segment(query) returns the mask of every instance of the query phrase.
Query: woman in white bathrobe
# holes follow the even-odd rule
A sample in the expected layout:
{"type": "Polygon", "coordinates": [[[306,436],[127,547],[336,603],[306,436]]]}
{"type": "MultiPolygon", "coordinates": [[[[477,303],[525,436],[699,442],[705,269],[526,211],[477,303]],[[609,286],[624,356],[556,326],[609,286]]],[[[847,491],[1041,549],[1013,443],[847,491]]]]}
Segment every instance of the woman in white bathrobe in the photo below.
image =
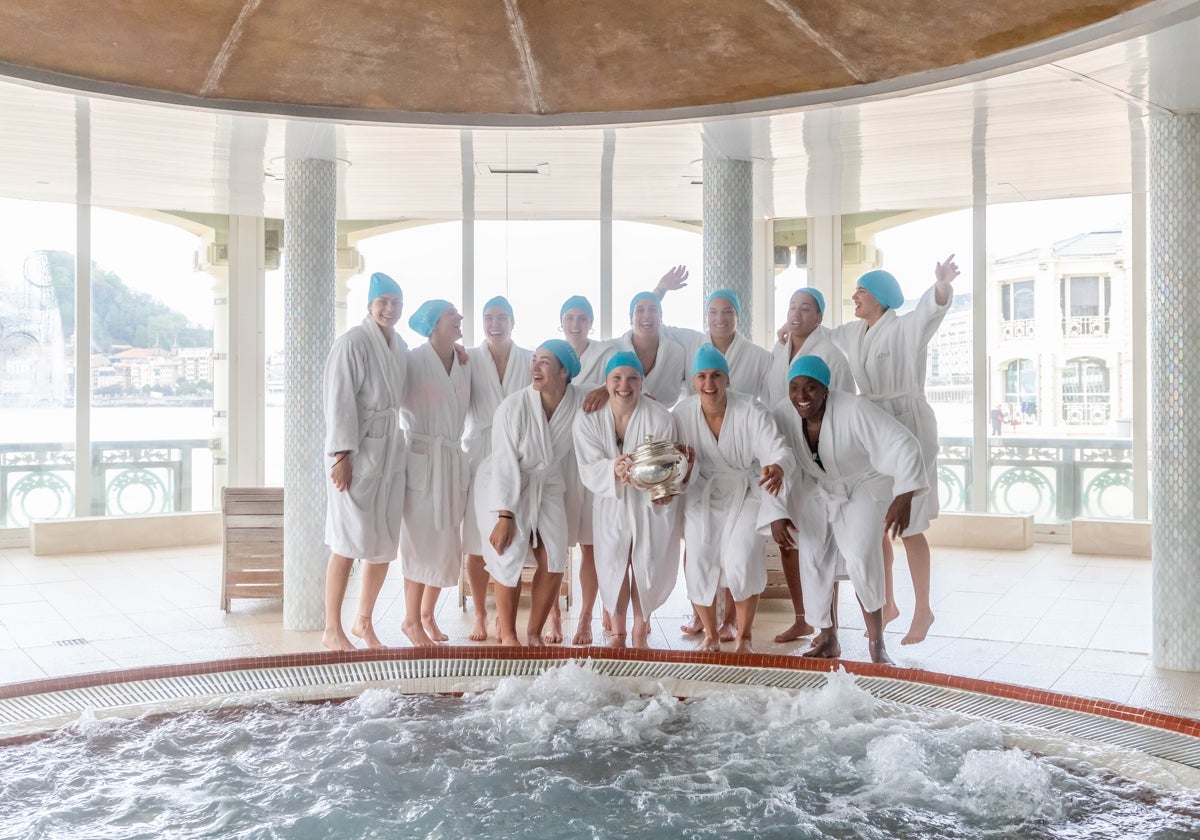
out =
{"type": "Polygon", "coordinates": [[[653,292],[641,292],[634,296],[630,305],[630,317],[631,329],[617,340],[617,349],[635,353],[645,372],[642,394],[653,398],[669,410],[680,398],[686,375],[687,360],[683,346],[669,340],[661,333],[661,301],[653,292]]]}
{"type": "MultiPolygon", "coordinates": [[[[786,321],[779,332],[780,342],[773,347],[771,368],[767,380],[767,404],[771,409],[788,398],[789,369],[794,360],[804,355],[815,355],[824,360],[831,370],[830,388],[855,393],[856,389],[852,372],[845,356],[833,342],[829,330],[821,326],[825,305],[823,294],[815,288],[804,287],[795,291],[790,298],[786,321]]],[[[794,610],[794,621],[792,625],[776,635],[775,641],[782,644],[814,633],[814,628],[805,620],[802,582],[796,552],[784,551],[781,555],[781,566],[794,610]]]]}
{"type": "MultiPolygon", "coordinates": [[[[584,485],[579,475],[577,460],[573,457],[567,461],[565,473],[569,544],[580,546],[579,580],[580,597],[576,628],[572,645],[592,645],[592,614],[598,593],[593,540],[593,495],[584,485]]],[[[589,337],[593,331],[594,315],[593,309],[586,296],[576,295],[566,299],[560,310],[560,329],[579,359],[580,370],[571,385],[583,396],[605,385],[604,366],[616,349],[613,341],[599,341],[589,337]]],[[[605,613],[604,626],[606,632],[610,626],[610,617],[605,613]]]]}
{"type": "Polygon", "coordinates": [[[350,631],[372,648],[385,648],[373,629],[373,609],[391,563],[397,556],[405,489],[405,438],[399,422],[399,411],[405,387],[407,346],[394,329],[403,312],[402,290],[388,274],[374,273],[368,288],[368,316],[333,342],[324,372],[325,452],[329,460],[330,481],[327,487],[326,541],[332,550],[327,569],[323,646],[334,651],[355,649],[342,626],[341,611],[354,558],[365,560],[358,615],[350,631]]]}
{"type": "Polygon", "coordinates": [[[829,389],[830,369],[818,356],[802,356],[791,365],[790,402],[777,405],[774,418],[787,443],[793,447],[798,464],[784,498],[763,497],[759,526],[770,533],[782,550],[799,550],[807,620],[822,629],[804,656],[835,659],[841,652],[837,637],[835,579],[838,554],[842,556],[865,616],[872,662],[890,663],[883,639],[883,609],[886,599],[882,550],[884,535],[902,532],[908,525],[911,509],[928,490],[920,447],[907,428],[866,399],[848,393],[829,389]]]}
{"type": "Polygon", "coordinates": [[[477,472],[474,497],[478,521],[487,535],[483,548],[486,572],[495,580],[500,642],[505,645],[520,645],[515,625],[523,565],[531,551],[536,562],[527,635],[530,644],[557,643],[562,638],[544,638],[543,627],[557,599],[566,564],[568,545],[568,520],[565,499],[566,462],[574,459],[573,424],[582,396],[570,383],[579,370],[578,358],[568,342],[558,339],[544,342],[533,354],[530,386],[500,402],[493,425],[491,451],[477,472]]]}
{"type": "MultiPolygon", "coordinates": [[[[702,344],[711,344],[725,356],[729,366],[730,388],[763,401],[768,407],[766,385],[771,366],[771,354],[740,335],[737,329],[742,312],[739,297],[733,289],[718,289],[708,295],[705,304],[706,332],[686,328],[663,325],[660,330],[665,337],[684,347],[686,361],[691,359],[702,344]]],[[[673,268],[662,276],[653,293],[662,300],[667,291],[685,288],[689,274],[685,266],[680,265],[673,268]]],[[[691,382],[685,382],[683,399],[691,395],[691,382]]]]}
{"type": "Polygon", "coordinates": [[[575,421],[574,442],[582,480],[594,495],[595,549],[599,594],[611,617],[610,647],[625,647],[626,615],[631,601],[634,609],[633,646],[647,649],[650,614],[667,600],[674,586],[678,568],[679,526],[675,496],[652,503],[650,493],[630,485],[628,476],[634,450],[647,438],[676,441],[675,423],[669,411],[655,401],[641,397],[642,367],[635,353],[623,351],[612,356],[606,366],[607,406],[591,414],[579,413],[575,421]]]}
{"type": "Polygon", "coordinates": [[[486,534],[476,519],[475,478],[480,465],[490,452],[493,420],[499,406],[506,397],[524,390],[529,386],[532,352],[515,344],[511,337],[515,319],[511,304],[502,296],[497,296],[485,302],[482,313],[484,342],[468,351],[471,374],[471,396],[467,422],[465,444],[472,476],[463,526],[463,547],[475,618],[469,638],[474,641],[485,641],[488,637],[486,601],[488,576],[483,557],[486,534]]]}
{"type": "Polygon", "coordinates": [[[405,579],[406,614],[402,628],[413,645],[426,646],[448,638],[437,625],[433,614],[441,588],[456,585],[462,560],[461,531],[469,480],[469,465],[461,444],[470,397],[471,372],[455,353],[455,342],[461,338],[462,317],[453,305],[443,299],[425,302],[410,320],[410,327],[430,341],[410,352],[403,416],[409,440],[403,524],[401,534],[401,556],[405,579]]]}
{"type": "MultiPolygon", "coordinates": [[[[930,491],[914,509],[909,527],[901,534],[913,583],[915,606],[911,625],[901,644],[915,644],[924,640],[934,619],[930,603],[930,551],[924,533],[938,513],[937,470],[938,441],[936,419],[924,393],[927,346],[949,310],[952,300],[952,282],[960,273],[951,256],[935,267],[936,282],[922,297],[913,311],[898,316],[896,311],[905,301],[898,283],[889,272],[878,270],[862,275],[853,296],[856,320],[832,329],[832,338],[848,359],[860,394],[900,421],[917,438],[922,450],[930,491]]],[[[889,579],[885,624],[899,615],[891,584],[892,550],[890,541],[884,546],[885,564],[889,579]]]]}
{"type": "Polygon", "coordinates": [[[712,344],[703,344],[694,354],[692,383],[696,392],[672,409],[681,442],[695,450],[696,462],[684,502],[684,535],[687,552],[685,575],[688,595],[701,619],[705,636],[703,650],[718,651],[720,646],[716,599],[722,588],[727,588],[735,602],[736,622],[735,653],[749,652],[758,598],[767,582],[764,554],[765,536],[758,532],[758,517],[762,492],[777,495],[794,460],[767,409],[753,396],[732,390],[728,363],[723,354],[712,344]]]}

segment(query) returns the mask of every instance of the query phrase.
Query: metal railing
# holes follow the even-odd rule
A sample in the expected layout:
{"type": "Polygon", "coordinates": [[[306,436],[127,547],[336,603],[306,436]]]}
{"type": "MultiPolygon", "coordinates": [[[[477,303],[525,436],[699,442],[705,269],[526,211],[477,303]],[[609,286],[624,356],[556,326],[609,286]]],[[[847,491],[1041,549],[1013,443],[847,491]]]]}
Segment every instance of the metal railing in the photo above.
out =
{"type": "MultiPolygon", "coordinates": [[[[101,441],[92,443],[90,463],[91,481],[90,515],[129,515],[193,510],[192,479],[196,452],[212,450],[215,441],[207,439],[178,439],[151,441],[101,441]]],[[[70,517],[74,515],[76,452],[70,444],[52,443],[0,444],[0,527],[23,527],[33,519],[70,517]]],[[[203,509],[208,509],[212,501],[205,499],[203,509]]]]}
{"type": "Polygon", "coordinates": [[[1106,336],[1109,332],[1110,320],[1108,316],[1067,316],[1062,318],[1062,325],[1063,335],[1070,338],[1098,336],[1106,336]]]}
{"type": "MultiPolygon", "coordinates": [[[[988,488],[987,511],[999,513],[1032,514],[1038,523],[1064,523],[1078,517],[1128,519],[1133,517],[1133,487],[1132,443],[1130,439],[1038,438],[992,438],[988,439],[988,488]]],[[[963,437],[939,439],[938,475],[941,510],[966,511],[972,509],[972,439],[963,437]]]]}

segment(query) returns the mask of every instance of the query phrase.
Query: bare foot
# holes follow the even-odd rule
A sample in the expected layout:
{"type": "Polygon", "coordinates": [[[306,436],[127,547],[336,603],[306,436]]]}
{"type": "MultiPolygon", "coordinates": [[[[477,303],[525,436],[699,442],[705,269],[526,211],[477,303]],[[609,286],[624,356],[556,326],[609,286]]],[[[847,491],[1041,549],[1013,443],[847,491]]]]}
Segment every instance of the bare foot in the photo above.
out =
{"type": "Polygon", "coordinates": [[[359,615],[356,619],[351,631],[353,635],[364,640],[368,649],[385,649],[387,646],[380,640],[375,632],[372,620],[370,616],[359,615]]]}
{"type": "Polygon", "coordinates": [[[356,649],[355,646],[340,627],[334,629],[326,629],[323,635],[322,646],[327,649],[333,651],[351,651],[356,649]]]}
{"type": "Polygon", "coordinates": [[[907,635],[902,638],[901,645],[910,645],[922,642],[926,639],[929,630],[934,622],[935,618],[931,611],[921,611],[915,613],[907,635]]]}
{"type": "Polygon", "coordinates": [[[522,646],[522,644],[517,636],[513,635],[514,636],[501,635],[499,639],[499,644],[502,646],[522,646]]]}
{"type": "MultiPolygon", "coordinates": [[[[487,619],[486,612],[481,614],[477,612],[475,617],[473,627],[469,635],[471,641],[481,642],[488,640],[487,619]]],[[[499,620],[497,617],[497,636],[500,637],[499,628],[499,620]]]]}
{"type": "Polygon", "coordinates": [[[422,615],[421,622],[425,632],[432,642],[443,642],[448,641],[449,637],[441,630],[432,614],[427,615],[422,615]]]}
{"type": "Polygon", "coordinates": [[[591,614],[581,614],[578,620],[578,624],[576,632],[572,640],[572,644],[578,646],[588,646],[592,644],[593,640],[591,629],[591,614]]]}
{"type": "Polygon", "coordinates": [[[554,611],[550,617],[550,628],[543,636],[547,644],[561,644],[563,641],[563,630],[562,626],[561,613],[554,611]]]}
{"type": "Polygon", "coordinates": [[[612,634],[612,623],[611,614],[606,610],[602,610],[602,627],[605,634],[607,636],[612,634]]]}
{"type": "Polygon", "coordinates": [[[649,645],[648,640],[650,632],[650,627],[648,623],[635,623],[632,633],[633,637],[633,647],[640,649],[649,649],[649,645]]]}
{"type": "Polygon", "coordinates": [[[837,637],[836,630],[829,628],[820,632],[801,656],[805,658],[817,658],[830,659],[840,657],[841,651],[840,644],[837,637]]]}
{"type": "Polygon", "coordinates": [[[420,623],[406,623],[402,625],[402,631],[414,647],[429,647],[434,646],[435,642],[429,637],[420,623]]]}
{"type": "Polygon", "coordinates": [[[707,652],[721,652],[720,641],[717,637],[706,636],[701,645],[700,650],[707,652]]]}
{"type": "Polygon", "coordinates": [[[780,643],[788,642],[796,640],[814,633],[814,628],[805,621],[803,615],[799,615],[790,627],[775,636],[775,642],[780,643]]]}
{"type": "Polygon", "coordinates": [[[686,635],[695,635],[703,632],[703,624],[699,615],[693,615],[691,621],[680,626],[680,631],[686,635]]]}
{"type": "Polygon", "coordinates": [[[609,633],[609,639],[607,647],[617,649],[622,649],[626,648],[625,634],[623,633],[618,634],[614,633],[609,633]]]}
{"type": "MultiPolygon", "coordinates": [[[[889,623],[899,617],[900,613],[898,606],[893,602],[887,602],[882,609],[882,623],[884,628],[889,623]]],[[[864,630],[863,638],[869,638],[869,633],[864,630]]],[[[923,638],[921,639],[915,640],[920,642],[923,638]]],[[[930,622],[932,624],[932,615],[930,622]]],[[[914,624],[916,620],[914,617],[914,624]]]]}
{"type": "Polygon", "coordinates": [[[735,641],[734,653],[753,653],[753,650],[750,637],[737,637],[735,641]]]}
{"type": "Polygon", "coordinates": [[[869,642],[869,649],[872,663],[876,663],[893,665],[894,663],[887,653],[883,639],[873,640],[869,642]]]}
{"type": "Polygon", "coordinates": [[[738,629],[736,622],[732,621],[727,621],[720,626],[718,634],[721,641],[726,642],[733,641],[737,637],[738,629]]]}

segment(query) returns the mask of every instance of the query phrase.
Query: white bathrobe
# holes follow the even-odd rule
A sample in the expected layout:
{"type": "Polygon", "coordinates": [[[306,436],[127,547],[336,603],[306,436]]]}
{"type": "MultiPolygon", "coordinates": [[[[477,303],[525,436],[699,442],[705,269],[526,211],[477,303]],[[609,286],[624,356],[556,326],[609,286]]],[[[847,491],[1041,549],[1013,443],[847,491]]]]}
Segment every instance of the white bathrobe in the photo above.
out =
{"type": "Polygon", "coordinates": [[[771,363],[765,401],[772,408],[782,400],[787,399],[790,382],[788,372],[796,358],[806,355],[817,355],[830,367],[831,375],[830,388],[855,394],[856,388],[853,372],[845,355],[833,342],[831,330],[819,325],[804,341],[796,354],[790,354],[790,343],[776,343],[771,352],[771,363]]]}
{"type": "Polygon", "coordinates": [[[952,291],[945,305],[939,306],[935,298],[936,285],[925,292],[914,311],[899,315],[889,308],[869,331],[865,320],[859,319],[831,330],[832,338],[847,356],[860,394],[869,399],[898,420],[917,438],[922,450],[928,486],[932,488],[919,507],[914,503],[912,521],[904,536],[922,534],[939,512],[937,472],[938,439],[935,415],[924,394],[927,345],[937,331],[953,300],[952,291]]]}
{"type": "MultiPolygon", "coordinates": [[[[566,483],[566,504],[568,515],[568,537],[570,545],[591,545],[593,541],[593,500],[591,491],[585,487],[580,476],[577,461],[573,453],[564,466],[564,479],[566,483]]],[[[571,385],[576,391],[575,397],[581,402],[589,392],[605,385],[604,368],[612,354],[617,351],[618,340],[589,340],[584,352],[580,357],[581,367],[580,373],[572,379],[571,385]]]]}
{"type": "Polygon", "coordinates": [[[427,585],[445,588],[457,584],[461,565],[461,529],[469,483],[469,462],[461,444],[470,398],[471,370],[454,358],[449,376],[434,348],[427,343],[410,352],[406,392],[402,414],[409,438],[406,493],[401,545],[404,578],[427,585]]]}
{"type": "Polygon", "coordinates": [[[613,339],[600,341],[596,340],[589,340],[583,354],[579,356],[581,367],[580,373],[572,379],[572,384],[586,393],[605,384],[604,368],[612,354],[617,351],[618,340],[613,339]]]}
{"type": "Polygon", "coordinates": [[[399,411],[404,391],[407,367],[407,345],[397,333],[389,345],[378,325],[369,317],[334,341],[324,371],[325,450],[327,471],[335,462],[334,452],[350,451],[352,474],[350,488],[341,492],[328,480],[325,540],[334,554],[375,562],[390,562],[396,558],[400,539],[400,524],[404,504],[406,451],[404,434],[399,421],[399,411]]]}
{"type": "Polygon", "coordinates": [[[474,479],[480,465],[490,452],[492,422],[498,408],[504,399],[527,388],[531,382],[531,364],[533,352],[513,344],[509,351],[503,379],[499,376],[490,346],[486,342],[468,351],[468,363],[471,373],[471,393],[464,444],[468,455],[472,479],[468,493],[468,500],[463,525],[463,549],[466,554],[481,555],[490,529],[481,535],[477,518],[474,494],[474,479]]]}
{"type": "MultiPolygon", "coordinates": [[[[768,377],[771,369],[772,355],[737,333],[734,338],[724,355],[729,366],[730,388],[766,401],[768,377]]],[[[686,369],[685,374],[686,380],[683,386],[683,399],[689,398],[693,392],[691,381],[691,363],[698,348],[705,343],[712,343],[710,334],[686,328],[662,326],[660,330],[667,338],[681,345],[685,352],[686,369]]]]}
{"type": "Polygon", "coordinates": [[[619,482],[614,473],[614,463],[619,455],[633,452],[649,434],[658,440],[677,440],[674,420],[669,411],[653,400],[640,398],[628,423],[623,445],[617,445],[614,416],[609,405],[592,414],[577,413],[574,431],[575,448],[582,481],[594,495],[593,503],[595,562],[601,599],[605,609],[612,611],[615,607],[632,553],[632,567],[645,619],[668,599],[677,577],[680,534],[677,497],[666,505],[654,505],[650,500],[650,493],[619,482]]]}
{"type": "Polygon", "coordinates": [[[673,411],[681,441],[696,448],[696,459],[684,501],[684,536],[687,553],[685,576],[689,600],[700,605],[712,604],[720,586],[728,587],[737,602],[761,593],[767,582],[764,554],[765,537],[757,530],[762,490],[758,485],[763,465],[778,464],[787,475],[794,469],[794,457],[783,441],[768,410],[752,396],[729,390],[719,439],[714,437],[704,417],[699,394],[683,400],[673,411]]]}
{"type": "Polygon", "coordinates": [[[580,401],[579,392],[568,384],[567,392],[548,421],[545,415],[540,393],[531,386],[504,399],[496,412],[492,428],[491,452],[480,465],[474,484],[476,515],[483,538],[482,554],[488,571],[502,586],[516,586],[530,549],[532,535],[546,547],[548,571],[561,574],[565,569],[568,549],[568,515],[565,499],[565,464],[574,457],[573,428],[580,401]],[[502,510],[512,511],[515,530],[513,542],[503,554],[498,554],[488,540],[502,510]]]}
{"type": "Polygon", "coordinates": [[[913,511],[928,488],[918,442],[906,428],[868,400],[852,394],[830,390],[818,440],[819,466],[804,436],[803,423],[791,402],[783,401],[774,408],[774,418],[785,440],[794,450],[797,466],[787,491],[777,499],[764,494],[759,521],[763,534],[769,534],[771,521],[788,518],[799,528],[796,535],[806,620],[820,628],[831,627],[830,610],[838,551],[844,557],[849,577],[867,613],[882,608],[886,600],[882,546],[884,517],[895,496],[914,490],[913,511]]]}
{"type": "MultiPolygon", "coordinates": [[[[665,408],[669,409],[679,400],[688,371],[689,360],[685,359],[683,347],[660,332],[659,343],[654,366],[643,375],[642,394],[651,396],[665,408]]],[[[632,342],[632,331],[628,331],[618,341],[618,350],[636,352],[632,342]]]]}

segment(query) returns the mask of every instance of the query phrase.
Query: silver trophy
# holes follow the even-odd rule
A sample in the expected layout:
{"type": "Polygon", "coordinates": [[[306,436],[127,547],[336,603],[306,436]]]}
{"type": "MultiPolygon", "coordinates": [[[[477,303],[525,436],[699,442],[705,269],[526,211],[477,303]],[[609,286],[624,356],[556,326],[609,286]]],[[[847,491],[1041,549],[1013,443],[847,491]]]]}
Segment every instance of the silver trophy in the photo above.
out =
{"type": "Polygon", "coordinates": [[[687,473],[688,458],[676,448],[676,444],[670,441],[655,440],[652,435],[647,435],[643,443],[636,448],[632,454],[632,461],[628,473],[629,481],[633,486],[650,492],[653,501],[677,495],[681,490],[680,486],[687,473]]]}

